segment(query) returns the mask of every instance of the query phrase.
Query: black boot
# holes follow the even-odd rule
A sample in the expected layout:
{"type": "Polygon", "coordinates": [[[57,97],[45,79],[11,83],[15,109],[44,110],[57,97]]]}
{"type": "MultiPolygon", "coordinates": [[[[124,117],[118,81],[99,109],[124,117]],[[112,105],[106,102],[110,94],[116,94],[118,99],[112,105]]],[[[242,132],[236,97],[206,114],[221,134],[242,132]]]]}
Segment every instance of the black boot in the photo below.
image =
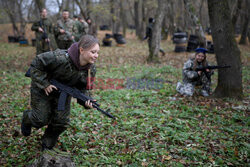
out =
{"type": "Polygon", "coordinates": [[[46,146],[46,144],[42,142],[41,145],[42,147],[42,151],[51,150],[54,148],[52,146],[51,148],[46,146]]]}
{"type": "Polygon", "coordinates": [[[24,136],[30,136],[31,132],[31,126],[32,128],[31,124],[29,124],[25,123],[25,119],[27,119],[29,110],[26,110],[23,112],[23,116],[21,126],[21,131],[24,136]]]}
{"type": "Polygon", "coordinates": [[[67,128],[61,127],[53,127],[52,125],[48,125],[48,126],[45,131],[44,135],[42,137],[42,150],[49,149],[49,150],[53,149],[53,148],[56,144],[60,134],[67,128]]]}
{"type": "Polygon", "coordinates": [[[163,49],[158,50],[161,52],[161,56],[165,56],[166,53],[165,52],[163,49]]]}

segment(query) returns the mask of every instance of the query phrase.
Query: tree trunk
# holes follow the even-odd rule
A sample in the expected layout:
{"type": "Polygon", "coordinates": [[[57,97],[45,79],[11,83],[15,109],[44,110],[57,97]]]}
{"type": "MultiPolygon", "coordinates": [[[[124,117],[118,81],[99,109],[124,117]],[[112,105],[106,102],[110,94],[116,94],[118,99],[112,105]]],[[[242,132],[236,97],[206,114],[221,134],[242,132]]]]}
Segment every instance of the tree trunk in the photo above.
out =
{"type": "Polygon", "coordinates": [[[36,7],[38,8],[39,12],[40,14],[42,10],[42,9],[46,7],[45,6],[46,0],[35,0],[36,7]]]}
{"type": "Polygon", "coordinates": [[[184,0],[184,4],[185,8],[189,15],[190,20],[191,19],[193,26],[193,27],[197,27],[196,30],[196,34],[199,38],[199,41],[201,45],[205,46],[206,42],[206,39],[205,34],[203,30],[202,26],[198,18],[195,13],[194,8],[192,5],[190,0],[184,0]]]}
{"type": "Polygon", "coordinates": [[[18,12],[18,14],[20,22],[20,35],[24,37],[25,35],[26,20],[24,19],[23,14],[22,3],[23,5],[23,0],[21,0],[17,2],[18,12]]]}
{"type": "Polygon", "coordinates": [[[14,36],[16,36],[16,37],[21,35],[20,31],[17,25],[17,23],[16,10],[18,9],[17,5],[18,5],[16,1],[12,0],[8,0],[10,1],[2,1],[3,10],[6,12],[12,24],[13,32],[14,36]]]}
{"type": "Polygon", "coordinates": [[[237,21],[239,16],[242,4],[243,0],[237,0],[237,5],[235,11],[236,12],[233,12],[232,16],[232,20],[233,28],[235,28],[236,24],[237,21]]]}
{"type": "Polygon", "coordinates": [[[162,22],[164,17],[167,5],[166,0],[158,0],[158,7],[155,19],[155,21],[152,32],[152,40],[150,41],[151,43],[149,50],[149,56],[147,60],[149,62],[159,63],[159,61],[158,54],[160,49],[161,33],[162,22]]]}
{"type": "MultiPolygon", "coordinates": [[[[86,3],[86,8],[87,6],[86,11],[86,17],[90,17],[90,15],[92,11],[92,5],[91,0],[87,0],[86,3]]],[[[85,19],[86,19],[86,18],[85,17],[85,19]]]]}
{"type": "Polygon", "coordinates": [[[250,42],[250,28],[248,28],[248,36],[247,34],[248,38],[249,44],[250,42]]]}
{"type": "Polygon", "coordinates": [[[241,38],[239,44],[246,44],[247,42],[246,38],[247,40],[248,28],[250,17],[250,9],[249,4],[250,6],[250,0],[245,0],[246,2],[246,4],[244,14],[244,20],[245,18],[242,31],[241,36],[241,38]]]}
{"type": "Polygon", "coordinates": [[[58,11],[59,15],[62,11],[63,9],[63,2],[64,2],[63,0],[60,4],[60,0],[56,0],[57,4],[59,8],[59,13],[58,11]]]}
{"type": "Polygon", "coordinates": [[[126,32],[127,24],[126,13],[125,12],[124,5],[126,2],[127,1],[120,0],[120,18],[122,26],[122,32],[124,37],[126,37],[126,32]]]}
{"type": "Polygon", "coordinates": [[[215,51],[216,55],[216,58],[218,65],[222,65],[226,64],[232,67],[228,69],[219,69],[218,74],[218,84],[213,94],[215,98],[216,97],[228,97],[241,98],[243,94],[242,85],[242,69],[240,55],[240,51],[237,45],[236,41],[234,37],[233,27],[230,15],[230,11],[229,6],[227,0],[208,0],[208,5],[210,22],[215,51]]]}
{"type": "Polygon", "coordinates": [[[139,12],[139,0],[135,0],[134,5],[134,17],[135,15],[134,19],[136,31],[136,36],[138,36],[140,30],[140,26],[139,22],[140,24],[139,19],[140,19],[139,12]]]}
{"type": "Polygon", "coordinates": [[[65,7],[64,8],[70,11],[70,0],[66,0],[65,5],[65,7]]]}
{"type": "Polygon", "coordinates": [[[82,6],[81,7],[81,2],[80,4],[79,0],[75,0],[75,1],[78,6],[80,10],[81,15],[84,17],[85,17],[85,12],[82,6]]]}
{"type": "Polygon", "coordinates": [[[168,19],[165,11],[165,15],[163,20],[161,32],[162,32],[162,39],[165,40],[168,38],[168,28],[166,22],[167,24],[167,19],[168,19]]]}
{"type": "Polygon", "coordinates": [[[174,15],[174,8],[173,10],[174,7],[173,0],[170,0],[170,4],[169,4],[168,8],[167,12],[168,10],[169,25],[169,34],[172,35],[173,35],[175,31],[175,27],[174,22],[175,24],[174,15]]]}
{"type": "Polygon", "coordinates": [[[116,33],[115,32],[116,27],[115,26],[115,8],[114,4],[115,6],[114,2],[115,4],[114,0],[110,0],[110,6],[111,20],[111,26],[112,34],[116,33]]]}
{"type": "Polygon", "coordinates": [[[140,7],[141,11],[141,17],[139,25],[140,28],[139,29],[138,37],[141,39],[143,39],[145,35],[146,23],[145,7],[144,3],[145,5],[145,3],[141,1],[140,3],[141,9],[140,7]]]}
{"type": "Polygon", "coordinates": [[[201,2],[199,7],[199,11],[198,14],[199,12],[199,17],[200,23],[202,26],[203,28],[204,26],[204,20],[202,18],[203,5],[205,0],[201,0],[201,2]]]}

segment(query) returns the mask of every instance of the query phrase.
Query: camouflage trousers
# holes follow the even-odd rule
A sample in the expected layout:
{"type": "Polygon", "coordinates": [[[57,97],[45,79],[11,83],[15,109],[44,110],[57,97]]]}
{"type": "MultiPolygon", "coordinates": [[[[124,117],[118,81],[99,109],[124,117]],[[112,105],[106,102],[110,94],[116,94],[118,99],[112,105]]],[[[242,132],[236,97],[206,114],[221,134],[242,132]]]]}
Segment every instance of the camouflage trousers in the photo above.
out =
{"type": "Polygon", "coordinates": [[[65,131],[70,122],[69,118],[70,112],[70,107],[71,97],[66,98],[65,110],[63,111],[58,111],[57,108],[58,102],[58,98],[59,94],[52,94],[48,96],[44,93],[44,90],[36,88],[31,88],[31,106],[32,110],[24,112],[23,119],[23,121],[26,125],[30,125],[38,129],[46,125],[48,125],[42,138],[42,144],[48,148],[53,148],[55,145],[57,141],[60,134],[64,131],[65,131]]]}
{"type": "Polygon", "coordinates": [[[45,40],[41,39],[43,40],[36,39],[36,53],[37,55],[42,53],[50,51],[50,48],[49,43],[45,42],[45,40]]]}
{"type": "Polygon", "coordinates": [[[192,96],[194,94],[195,90],[195,88],[197,88],[201,87],[201,91],[200,92],[202,96],[209,96],[210,90],[211,80],[207,79],[208,78],[204,76],[202,77],[197,81],[193,82],[184,82],[183,84],[179,82],[177,84],[176,88],[177,92],[178,92],[183,95],[190,96],[192,96]]]}

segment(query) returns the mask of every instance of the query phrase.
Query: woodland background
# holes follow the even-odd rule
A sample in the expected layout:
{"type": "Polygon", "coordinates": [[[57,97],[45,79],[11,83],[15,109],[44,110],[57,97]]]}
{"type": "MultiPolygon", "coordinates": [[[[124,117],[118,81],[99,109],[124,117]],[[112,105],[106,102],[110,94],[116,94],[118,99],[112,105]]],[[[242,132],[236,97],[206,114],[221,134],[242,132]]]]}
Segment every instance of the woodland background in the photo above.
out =
{"type": "Polygon", "coordinates": [[[73,100],[71,116],[71,125],[60,137],[57,147],[61,150],[69,152],[77,166],[247,166],[249,162],[249,113],[250,73],[249,66],[250,52],[248,32],[249,20],[248,0],[220,0],[221,4],[214,0],[167,0],[163,1],[149,0],[101,0],[97,1],[91,0],[61,0],[42,1],[36,0],[1,0],[0,11],[0,112],[0,150],[0,166],[26,166],[34,161],[41,154],[40,141],[44,128],[38,131],[34,129],[30,137],[23,137],[20,132],[20,125],[23,110],[30,109],[29,102],[30,79],[26,78],[24,74],[35,55],[35,47],[29,46],[24,47],[16,43],[7,43],[9,35],[14,36],[24,35],[30,42],[34,35],[30,30],[32,22],[39,19],[39,10],[45,6],[49,11],[50,17],[54,21],[60,17],[60,11],[66,8],[71,11],[71,15],[78,14],[91,17],[97,26],[108,25],[111,29],[97,32],[101,42],[106,33],[120,33],[125,36],[127,43],[121,47],[116,45],[114,40],[112,47],[101,47],[100,54],[97,64],[97,79],[118,79],[123,80],[123,89],[118,90],[102,88],[94,89],[93,94],[104,109],[110,108],[113,115],[118,118],[115,122],[94,110],[86,111],[73,100]],[[207,40],[213,40],[215,47],[215,54],[207,54],[208,62],[221,65],[227,63],[233,66],[225,75],[222,71],[216,71],[212,79],[212,89],[214,93],[220,85],[224,85],[223,80],[229,84],[233,83],[225,92],[233,92],[233,95],[221,92],[222,98],[205,98],[198,95],[185,98],[178,94],[175,89],[177,81],[181,81],[183,63],[189,58],[194,56],[193,52],[174,53],[175,45],[171,39],[176,27],[191,34],[193,34],[197,25],[202,27],[207,40]],[[155,31],[162,31],[161,47],[167,52],[165,56],[156,55],[161,63],[147,62],[150,52],[146,41],[141,40],[145,35],[145,28],[149,17],[159,18],[158,6],[165,1],[161,27],[155,27],[155,31]],[[151,80],[163,79],[162,87],[158,89],[126,89],[127,79],[132,77],[151,80]],[[241,88],[236,94],[234,91],[234,85],[241,88]],[[212,30],[212,34],[205,32],[209,26],[212,30]],[[227,15],[223,9],[220,5],[224,5],[227,15]],[[217,37],[223,40],[218,41],[217,37]],[[220,7],[217,11],[216,6],[220,7]]]}

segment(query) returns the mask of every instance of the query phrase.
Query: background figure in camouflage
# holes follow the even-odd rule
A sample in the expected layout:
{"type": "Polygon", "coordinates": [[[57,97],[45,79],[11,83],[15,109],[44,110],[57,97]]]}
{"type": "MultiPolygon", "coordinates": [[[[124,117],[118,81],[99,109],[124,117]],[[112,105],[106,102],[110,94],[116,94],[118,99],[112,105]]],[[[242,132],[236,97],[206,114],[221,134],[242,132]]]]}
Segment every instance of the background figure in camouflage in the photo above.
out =
{"type": "Polygon", "coordinates": [[[96,24],[92,22],[91,18],[87,18],[86,21],[89,27],[88,30],[88,34],[92,35],[96,37],[97,37],[97,28],[96,24]]]}
{"type": "Polygon", "coordinates": [[[31,28],[32,31],[35,31],[36,39],[36,53],[37,55],[48,51],[55,50],[57,47],[54,37],[54,27],[52,23],[47,17],[47,11],[46,9],[42,9],[41,14],[41,19],[38,21],[33,23],[32,27],[31,28]]]}
{"type": "MultiPolygon", "coordinates": [[[[82,26],[82,32],[86,34],[88,34],[89,29],[89,25],[88,24],[83,17],[78,17],[78,20],[81,22],[82,26]]],[[[91,35],[90,33],[89,35],[91,35]]]]}
{"type": "Polygon", "coordinates": [[[75,15],[74,15],[73,19],[75,24],[76,30],[75,34],[74,32],[73,35],[76,42],[80,40],[79,39],[82,37],[80,36],[86,35],[88,30],[88,26],[86,22],[81,18],[75,15]],[[80,21],[81,20],[83,21],[80,21]]]}
{"type": "Polygon", "coordinates": [[[191,59],[184,63],[183,72],[183,83],[182,85],[179,81],[177,84],[176,90],[181,94],[183,95],[192,96],[194,92],[196,86],[201,86],[201,94],[204,96],[209,96],[210,90],[211,80],[211,76],[213,73],[213,72],[207,69],[206,71],[207,75],[205,75],[205,73],[201,71],[195,71],[196,68],[203,67],[208,65],[208,63],[206,60],[206,54],[207,50],[203,48],[197,48],[196,51],[195,58],[191,59]]]}
{"type": "MultiPolygon", "coordinates": [[[[151,48],[152,44],[152,36],[153,32],[152,34],[153,30],[153,26],[155,21],[154,18],[149,18],[148,22],[149,22],[146,28],[146,35],[143,40],[149,39],[148,40],[148,47],[151,48]]],[[[161,53],[163,57],[165,54],[164,50],[161,48],[159,50],[161,53]]]]}
{"type": "Polygon", "coordinates": [[[57,21],[57,25],[55,29],[56,33],[57,42],[59,49],[68,49],[75,40],[74,38],[75,38],[73,34],[76,33],[77,33],[77,29],[73,20],[69,18],[69,11],[65,10],[64,10],[62,14],[62,18],[61,19],[57,21]]]}
{"type": "MultiPolygon", "coordinates": [[[[98,41],[95,37],[88,35],[84,35],[78,43],[74,43],[67,51],[58,49],[52,52],[47,52],[36,56],[36,58],[32,61],[30,71],[32,81],[31,84],[31,111],[25,111],[23,114],[22,124],[21,129],[24,136],[29,136],[31,133],[31,127],[40,128],[46,125],[48,125],[42,138],[42,145],[43,149],[52,149],[55,145],[60,134],[66,129],[69,124],[70,107],[71,97],[67,97],[64,111],[58,111],[57,109],[59,97],[59,92],[55,91],[57,88],[53,85],[50,84],[50,79],[54,79],[66,85],[79,89],[82,93],[86,93],[88,72],[90,70],[91,77],[95,76],[96,71],[94,63],[98,57],[99,47],[98,41]]],[[[92,102],[88,101],[83,105],[87,108],[92,108],[92,102]]]]}

